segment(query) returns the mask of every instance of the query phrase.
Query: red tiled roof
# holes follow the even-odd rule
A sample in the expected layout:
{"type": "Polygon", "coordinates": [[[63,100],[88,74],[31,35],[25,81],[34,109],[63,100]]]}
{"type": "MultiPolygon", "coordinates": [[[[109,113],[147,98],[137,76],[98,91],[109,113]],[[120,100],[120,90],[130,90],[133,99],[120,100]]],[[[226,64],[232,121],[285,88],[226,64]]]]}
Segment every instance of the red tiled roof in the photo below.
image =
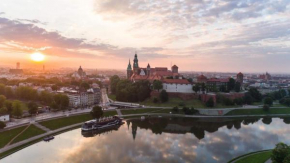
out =
{"type": "Polygon", "coordinates": [[[203,75],[201,75],[197,77],[199,80],[206,80],[208,78],[203,75]]]}
{"type": "Polygon", "coordinates": [[[237,75],[243,75],[240,71],[237,75]]]}
{"type": "Polygon", "coordinates": [[[173,73],[170,71],[156,71],[155,73],[156,75],[165,76],[173,76],[173,73]]]}
{"type": "Polygon", "coordinates": [[[190,82],[188,80],[184,79],[163,79],[162,81],[163,83],[178,84],[190,84],[190,82]]]}
{"type": "Polygon", "coordinates": [[[167,71],[168,70],[167,67],[155,67],[155,71],[167,71]]]}

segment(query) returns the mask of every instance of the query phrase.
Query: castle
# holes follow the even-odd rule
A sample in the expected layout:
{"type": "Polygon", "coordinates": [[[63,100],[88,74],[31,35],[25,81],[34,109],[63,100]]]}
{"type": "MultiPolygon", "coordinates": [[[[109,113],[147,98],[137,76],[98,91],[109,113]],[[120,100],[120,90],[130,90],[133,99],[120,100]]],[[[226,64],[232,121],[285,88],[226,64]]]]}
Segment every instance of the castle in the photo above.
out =
{"type": "Polygon", "coordinates": [[[171,67],[171,71],[170,69],[169,71],[167,67],[159,67],[151,68],[149,62],[146,68],[143,68],[139,67],[138,58],[137,54],[136,52],[134,58],[133,63],[133,70],[132,68],[130,60],[127,68],[127,79],[128,79],[134,82],[136,81],[143,80],[148,80],[151,82],[153,82],[155,80],[161,80],[170,78],[175,79],[179,79],[183,77],[178,73],[178,67],[175,65],[171,67]]]}

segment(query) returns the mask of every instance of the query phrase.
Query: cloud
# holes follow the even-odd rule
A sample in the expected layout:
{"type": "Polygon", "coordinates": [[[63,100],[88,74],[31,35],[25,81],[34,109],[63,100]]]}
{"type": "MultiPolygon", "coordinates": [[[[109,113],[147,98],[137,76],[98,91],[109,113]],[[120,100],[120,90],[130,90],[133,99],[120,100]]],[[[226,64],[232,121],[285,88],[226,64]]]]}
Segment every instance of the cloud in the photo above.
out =
{"type": "MultiPolygon", "coordinates": [[[[55,56],[64,57],[86,58],[109,57],[131,57],[136,49],[130,47],[120,48],[116,46],[99,42],[94,44],[85,39],[75,38],[70,38],[63,36],[57,32],[50,32],[33,24],[34,23],[43,23],[37,20],[28,20],[24,19],[12,20],[5,18],[0,18],[0,43],[4,46],[3,50],[13,52],[31,53],[36,51],[40,51],[46,54],[55,56]],[[29,24],[24,23],[22,21],[29,22],[29,24]]],[[[137,49],[146,55],[150,58],[154,58],[163,57],[160,53],[157,53],[163,49],[159,47],[142,47],[137,49]]]]}

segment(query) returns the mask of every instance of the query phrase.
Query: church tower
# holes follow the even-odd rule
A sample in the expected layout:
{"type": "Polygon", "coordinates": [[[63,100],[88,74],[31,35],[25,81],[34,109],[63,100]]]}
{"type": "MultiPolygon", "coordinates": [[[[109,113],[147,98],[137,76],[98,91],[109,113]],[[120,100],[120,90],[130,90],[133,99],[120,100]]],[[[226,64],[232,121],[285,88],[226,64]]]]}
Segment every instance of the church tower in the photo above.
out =
{"type": "Polygon", "coordinates": [[[133,74],[132,67],[129,59],[129,63],[127,69],[127,79],[130,79],[133,74]]]}
{"type": "Polygon", "coordinates": [[[146,71],[147,71],[147,76],[150,76],[150,68],[151,70],[149,63],[148,63],[146,71]]]}
{"type": "Polygon", "coordinates": [[[136,52],[135,55],[134,59],[133,68],[134,74],[138,74],[139,67],[138,63],[138,59],[137,54],[136,52]]]}

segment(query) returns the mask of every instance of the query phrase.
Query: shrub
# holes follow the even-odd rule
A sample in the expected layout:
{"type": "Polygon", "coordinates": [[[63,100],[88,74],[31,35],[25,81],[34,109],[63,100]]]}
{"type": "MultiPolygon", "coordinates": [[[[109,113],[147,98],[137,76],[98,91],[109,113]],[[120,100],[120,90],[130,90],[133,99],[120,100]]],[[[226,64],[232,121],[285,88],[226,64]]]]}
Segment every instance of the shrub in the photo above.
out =
{"type": "Polygon", "coordinates": [[[273,99],[270,97],[266,97],[264,100],[264,104],[267,105],[272,106],[273,104],[273,99]]]}
{"type": "Polygon", "coordinates": [[[214,101],[212,97],[206,102],[206,106],[209,107],[214,107],[214,101]]]}
{"type": "Polygon", "coordinates": [[[6,124],[2,121],[0,121],[0,129],[2,129],[6,127],[6,124]]]}
{"type": "Polygon", "coordinates": [[[180,102],[179,105],[180,106],[185,106],[184,102],[180,102]]]}
{"type": "Polygon", "coordinates": [[[179,109],[176,105],[175,107],[173,107],[172,111],[175,113],[179,113],[179,109]]]}
{"type": "Polygon", "coordinates": [[[271,158],[273,162],[274,163],[282,163],[286,157],[287,156],[290,154],[290,150],[289,146],[283,143],[278,143],[275,148],[272,152],[271,158]]]}
{"type": "Polygon", "coordinates": [[[284,158],[283,163],[290,163],[290,154],[289,154],[284,158]]]}
{"type": "Polygon", "coordinates": [[[270,109],[269,105],[264,105],[263,108],[264,111],[268,112],[270,109]]]}
{"type": "Polygon", "coordinates": [[[155,97],[153,99],[153,103],[158,103],[159,101],[159,99],[155,97]]]}
{"type": "Polygon", "coordinates": [[[160,98],[161,102],[167,102],[168,100],[168,93],[164,90],[163,89],[160,93],[160,98]]]}

